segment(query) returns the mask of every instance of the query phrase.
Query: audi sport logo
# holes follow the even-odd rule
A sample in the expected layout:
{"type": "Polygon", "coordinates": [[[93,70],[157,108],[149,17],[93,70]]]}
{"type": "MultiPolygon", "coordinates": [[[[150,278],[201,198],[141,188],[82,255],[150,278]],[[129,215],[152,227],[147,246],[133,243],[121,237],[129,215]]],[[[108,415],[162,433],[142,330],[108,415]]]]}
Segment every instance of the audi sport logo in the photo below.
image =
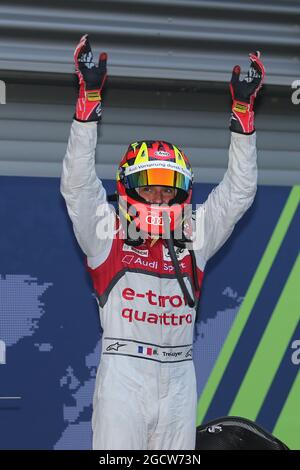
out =
{"type": "MultiPolygon", "coordinates": [[[[146,218],[146,223],[150,225],[159,226],[163,226],[163,217],[158,215],[148,214],[146,218]]],[[[171,222],[170,215],[169,217],[169,222],[171,222]]]]}
{"type": "Polygon", "coordinates": [[[129,264],[133,261],[134,257],[134,255],[125,255],[122,260],[122,262],[129,264]]]}

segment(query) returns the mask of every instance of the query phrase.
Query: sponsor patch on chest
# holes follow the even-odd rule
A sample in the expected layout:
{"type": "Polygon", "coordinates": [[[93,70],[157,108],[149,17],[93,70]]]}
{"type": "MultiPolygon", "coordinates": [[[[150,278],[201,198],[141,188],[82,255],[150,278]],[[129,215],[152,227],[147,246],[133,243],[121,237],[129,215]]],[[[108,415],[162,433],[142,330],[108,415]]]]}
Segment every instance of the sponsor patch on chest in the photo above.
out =
{"type": "Polygon", "coordinates": [[[148,257],[149,255],[149,250],[147,249],[143,249],[129,245],[128,246],[125,242],[122,249],[122,250],[126,252],[129,252],[134,253],[140,256],[144,257],[148,257]]]}
{"type": "MultiPolygon", "coordinates": [[[[190,254],[187,248],[174,247],[174,248],[176,255],[176,256],[179,261],[183,259],[190,254]]],[[[164,246],[163,247],[163,260],[171,262],[171,259],[168,248],[164,246]]]]}
{"type": "Polygon", "coordinates": [[[122,259],[122,263],[125,264],[129,265],[130,267],[143,268],[148,268],[156,270],[158,270],[158,261],[150,261],[146,259],[143,259],[143,257],[126,254],[122,259]]]}

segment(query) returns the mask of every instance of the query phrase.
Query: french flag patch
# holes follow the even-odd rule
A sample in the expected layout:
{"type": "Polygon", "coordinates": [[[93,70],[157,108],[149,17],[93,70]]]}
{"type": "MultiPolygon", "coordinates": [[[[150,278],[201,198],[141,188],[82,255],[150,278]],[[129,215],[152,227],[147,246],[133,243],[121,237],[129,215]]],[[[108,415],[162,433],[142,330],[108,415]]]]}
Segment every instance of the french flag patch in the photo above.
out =
{"type": "Polygon", "coordinates": [[[138,353],[141,354],[149,356],[152,356],[154,352],[153,349],[154,348],[148,347],[138,346],[138,353]]]}

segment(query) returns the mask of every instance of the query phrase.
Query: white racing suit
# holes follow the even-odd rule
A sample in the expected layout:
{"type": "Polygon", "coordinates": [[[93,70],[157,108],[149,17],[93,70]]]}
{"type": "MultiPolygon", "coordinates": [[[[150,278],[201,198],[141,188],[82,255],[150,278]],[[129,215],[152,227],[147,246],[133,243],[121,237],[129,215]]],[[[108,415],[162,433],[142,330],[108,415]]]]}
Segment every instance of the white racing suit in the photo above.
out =
{"type": "MultiPolygon", "coordinates": [[[[93,405],[93,448],[104,450],[120,449],[137,450],[157,449],[166,450],[184,450],[195,449],[197,395],[194,366],[192,358],[193,332],[196,310],[186,304],[164,241],[160,238],[153,244],[150,239],[137,247],[128,246],[119,233],[114,237],[112,233],[118,220],[114,210],[106,201],[106,193],[95,171],[95,151],[97,139],[97,126],[96,122],[84,123],[73,121],[62,173],[61,188],[79,245],[87,257],[88,268],[91,274],[99,305],[101,323],[103,330],[101,359],[96,381],[93,405]],[[104,225],[110,236],[101,237],[104,225]]],[[[201,216],[195,228],[203,233],[203,245],[195,250],[198,280],[201,284],[206,261],[222,246],[233,230],[234,226],[251,204],[255,196],[257,179],[255,135],[242,135],[232,133],[228,168],[222,181],[211,193],[201,208],[201,216]]],[[[191,256],[188,249],[176,249],[178,259],[187,287],[199,298],[199,292],[195,292],[192,280],[191,256]]]]}

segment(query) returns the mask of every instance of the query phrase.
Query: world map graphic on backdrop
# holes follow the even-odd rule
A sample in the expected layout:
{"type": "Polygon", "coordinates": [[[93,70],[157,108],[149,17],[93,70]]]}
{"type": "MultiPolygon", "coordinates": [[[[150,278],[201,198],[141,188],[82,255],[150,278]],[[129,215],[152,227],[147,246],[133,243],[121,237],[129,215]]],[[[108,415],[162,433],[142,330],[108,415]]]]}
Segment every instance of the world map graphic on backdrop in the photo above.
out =
{"type": "MultiPolygon", "coordinates": [[[[27,354],[27,361],[30,357],[30,366],[35,369],[35,360],[40,361],[40,353],[51,354],[56,342],[55,334],[48,330],[44,332],[40,330],[38,336],[45,338],[44,343],[37,343],[35,338],[40,326],[40,321],[43,316],[52,314],[42,300],[43,295],[49,288],[53,288],[54,282],[39,283],[38,280],[27,275],[13,275],[0,278],[0,295],[2,300],[0,308],[0,323],[1,339],[5,342],[8,353],[8,361],[11,354],[17,354],[20,346],[20,358],[22,354],[22,341],[29,336],[30,340],[26,348],[31,349],[30,355],[27,354]]],[[[53,446],[54,449],[89,449],[91,445],[91,427],[90,420],[92,409],[91,405],[97,369],[99,363],[101,347],[101,340],[99,340],[91,353],[86,351],[82,343],[81,352],[85,359],[84,366],[88,376],[84,381],[79,378],[83,375],[78,369],[77,364],[71,364],[66,367],[64,375],[60,376],[58,370],[56,379],[59,384],[56,401],[61,404],[64,426],[53,446]]],[[[242,299],[228,286],[221,295],[236,302],[236,307],[217,311],[215,317],[199,324],[194,349],[194,353],[202,364],[201,379],[198,383],[198,393],[200,394],[212,366],[218,354],[242,299]]],[[[88,340],[85,347],[90,348],[88,340]]],[[[34,409],[34,400],[30,406],[34,409]]],[[[54,444],[49,441],[49,448],[54,444]]],[[[64,318],[61,325],[64,326],[64,318]]]]}

